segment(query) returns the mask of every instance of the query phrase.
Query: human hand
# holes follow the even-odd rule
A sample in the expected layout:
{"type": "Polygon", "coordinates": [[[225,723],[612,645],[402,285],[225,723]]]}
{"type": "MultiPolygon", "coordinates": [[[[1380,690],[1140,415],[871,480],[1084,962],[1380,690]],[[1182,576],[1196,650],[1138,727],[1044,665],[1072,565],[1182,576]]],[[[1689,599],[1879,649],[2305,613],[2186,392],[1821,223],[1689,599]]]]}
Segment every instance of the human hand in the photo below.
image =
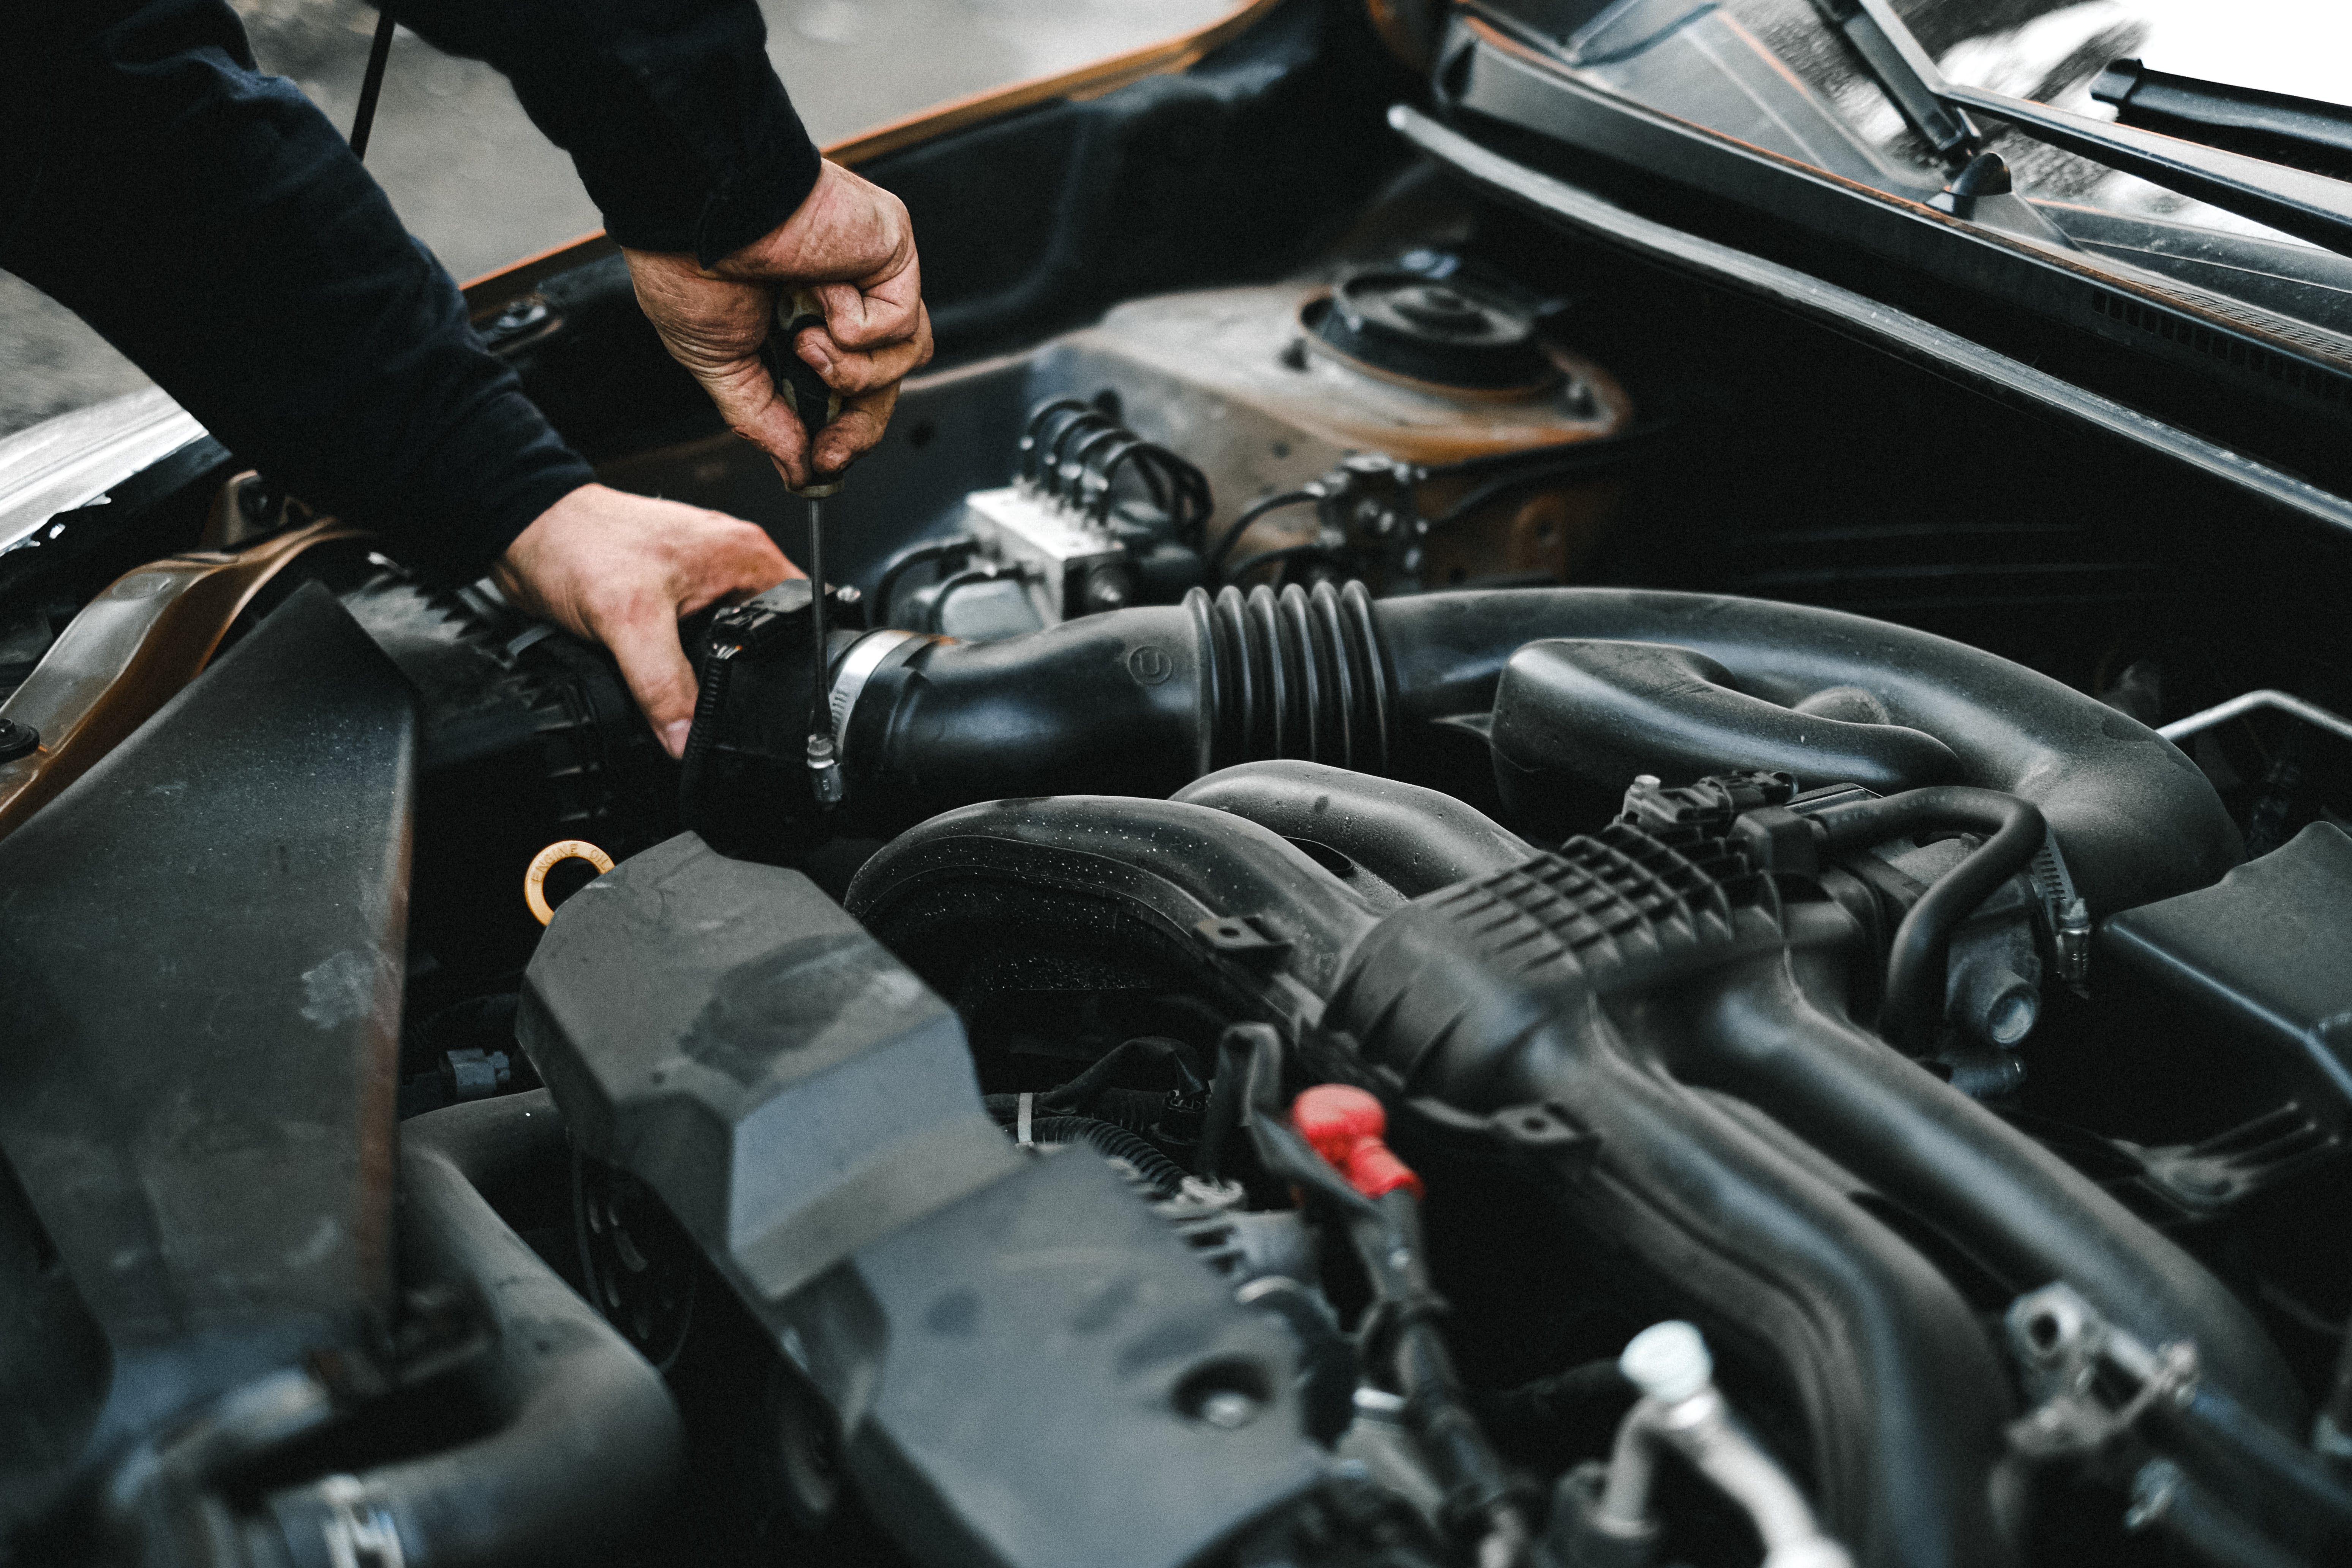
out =
{"type": "Polygon", "coordinates": [[[906,208],[895,195],[826,161],[809,196],[781,226],[706,270],[688,254],[625,249],[638,302],[670,352],[699,382],[735,433],[762,447],[794,489],[838,472],[881,438],[903,377],[929,360],[932,351],[930,326],[920,298],[919,266],[906,208]],[[813,463],[802,426],[780,396],[759,356],[769,332],[778,295],[797,287],[809,287],[825,318],[825,329],[806,328],[792,349],[845,398],[843,411],[819,434],[813,463]]]}
{"type": "Polygon", "coordinates": [[[625,493],[593,482],[572,491],[527,526],[492,570],[496,583],[515,605],[606,647],[617,659],[625,680],[667,752],[681,757],[697,705],[697,684],[677,632],[679,618],[724,599],[740,599],[803,574],[759,526],[688,504],[625,493]]]}

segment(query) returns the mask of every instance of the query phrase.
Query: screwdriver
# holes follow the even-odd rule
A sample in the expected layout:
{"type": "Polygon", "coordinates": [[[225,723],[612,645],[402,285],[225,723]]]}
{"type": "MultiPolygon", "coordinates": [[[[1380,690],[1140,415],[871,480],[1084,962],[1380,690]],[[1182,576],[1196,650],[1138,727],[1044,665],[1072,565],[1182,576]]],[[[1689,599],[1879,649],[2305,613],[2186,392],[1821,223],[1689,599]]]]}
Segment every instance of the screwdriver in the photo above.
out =
{"type": "Polygon", "coordinates": [[[812,700],[805,753],[814,794],[819,805],[831,808],[844,798],[844,785],[826,696],[827,645],[822,526],[822,500],[840,491],[842,480],[814,481],[814,449],[817,434],[842,411],[843,398],[794,352],[797,334],[811,327],[824,328],[824,319],[813,292],[803,289],[777,298],[773,326],[761,354],[778,393],[799,421],[806,437],[806,458],[813,482],[788,491],[805,500],[808,529],[807,572],[812,589],[812,700]]]}

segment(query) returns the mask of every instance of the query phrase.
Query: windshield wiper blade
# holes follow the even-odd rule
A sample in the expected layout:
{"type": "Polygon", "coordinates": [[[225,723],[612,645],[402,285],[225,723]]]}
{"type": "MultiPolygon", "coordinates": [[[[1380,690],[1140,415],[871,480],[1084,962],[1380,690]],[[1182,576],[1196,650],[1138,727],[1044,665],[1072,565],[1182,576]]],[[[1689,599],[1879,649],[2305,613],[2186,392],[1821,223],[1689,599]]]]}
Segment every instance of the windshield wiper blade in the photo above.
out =
{"type": "Polygon", "coordinates": [[[1906,121],[1948,162],[1957,162],[1977,151],[1980,137],[1964,112],[1947,107],[1929,82],[1935,71],[1932,62],[1927,63],[1928,78],[1924,78],[1911,55],[1925,58],[1915,47],[1908,56],[1860,0],[1812,0],[1818,13],[1846,37],[1906,121]]]}
{"type": "Polygon", "coordinates": [[[2352,176],[2352,108],[2298,97],[2232,86],[2149,69],[2138,59],[2116,59],[2091,84],[2091,97],[2116,108],[2123,123],[2289,164],[2341,180],[2352,176]]]}
{"type": "Polygon", "coordinates": [[[1946,105],[2004,121],[2028,136],[2343,254],[2352,255],[2352,184],[2237,153],[2126,125],[2108,122],[1947,80],[1886,0],[1856,0],[1919,82],[1946,105]]]}

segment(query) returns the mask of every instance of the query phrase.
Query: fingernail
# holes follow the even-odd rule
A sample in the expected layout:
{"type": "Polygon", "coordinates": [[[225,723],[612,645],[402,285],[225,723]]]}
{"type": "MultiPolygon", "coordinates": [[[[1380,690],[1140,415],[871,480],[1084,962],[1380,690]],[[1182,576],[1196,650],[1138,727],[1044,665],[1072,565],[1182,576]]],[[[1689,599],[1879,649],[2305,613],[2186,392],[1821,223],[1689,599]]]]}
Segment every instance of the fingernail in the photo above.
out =
{"type": "Polygon", "coordinates": [[[660,726],[658,733],[662,744],[668,754],[675,760],[681,759],[691,730],[691,720],[677,720],[660,726]]]}

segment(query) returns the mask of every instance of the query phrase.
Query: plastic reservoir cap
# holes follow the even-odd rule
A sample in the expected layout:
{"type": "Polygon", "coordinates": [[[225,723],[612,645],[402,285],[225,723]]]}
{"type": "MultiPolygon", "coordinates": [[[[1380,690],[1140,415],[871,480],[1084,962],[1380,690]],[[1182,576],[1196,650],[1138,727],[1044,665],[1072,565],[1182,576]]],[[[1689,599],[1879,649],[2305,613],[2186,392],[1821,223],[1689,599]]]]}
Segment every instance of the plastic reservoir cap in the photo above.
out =
{"type": "Polygon", "coordinates": [[[1685,1321],[1664,1321],[1641,1331],[1628,1343],[1618,1363],[1621,1373],[1645,1396],[1664,1404],[1677,1404],[1705,1391],[1712,1382],[1712,1357],[1699,1331],[1685,1321]]]}
{"type": "Polygon", "coordinates": [[[1303,1091],[1294,1101],[1291,1123],[1322,1158],[1363,1196],[1375,1200],[1402,1187],[1418,1198],[1423,1194],[1422,1180],[1384,1144],[1385,1111],[1378,1099],[1367,1090],[1347,1084],[1322,1084],[1303,1091]]]}

